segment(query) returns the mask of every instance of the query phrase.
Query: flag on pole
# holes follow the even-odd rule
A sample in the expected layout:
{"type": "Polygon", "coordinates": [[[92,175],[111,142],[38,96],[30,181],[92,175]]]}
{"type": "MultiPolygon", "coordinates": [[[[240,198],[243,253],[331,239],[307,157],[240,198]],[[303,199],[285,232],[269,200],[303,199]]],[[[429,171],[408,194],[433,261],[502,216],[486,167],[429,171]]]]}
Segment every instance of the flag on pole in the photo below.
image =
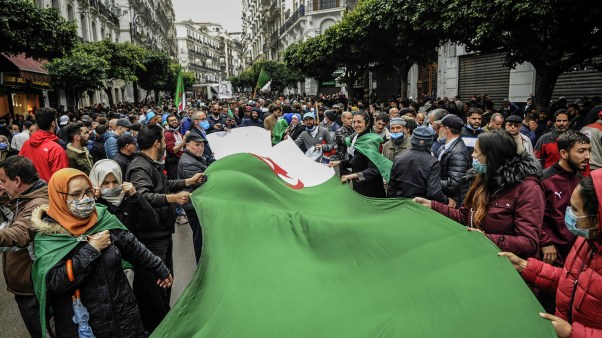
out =
{"type": "Polygon", "coordinates": [[[273,146],[256,146],[257,154],[233,153],[232,149],[237,143],[245,153],[257,139],[270,143],[269,132],[257,127],[235,128],[227,135],[210,134],[209,142],[216,146],[216,161],[206,170],[207,182],[193,193],[191,199],[203,228],[202,262],[184,293],[151,337],[429,337],[556,337],[553,325],[539,316],[543,310],[530,290],[506,258],[497,256],[498,248],[482,234],[466,231],[465,227],[408,199],[378,199],[361,197],[341,182],[332,169],[307,159],[290,138],[273,146]],[[232,201],[237,201],[236,212],[214,212],[232,201]]]}
{"type": "Polygon", "coordinates": [[[271,85],[271,77],[263,67],[262,68],[259,75],[257,83],[256,88],[258,88],[263,92],[265,87],[271,85]]]}
{"type": "Polygon", "coordinates": [[[179,66],[177,78],[177,84],[176,93],[174,101],[175,104],[178,109],[178,112],[183,111],[186,106],[186,100],[182,74],[182,68],[183,67],[179,66]]]}
{"type": "Polygon", "coordinates": [[[273,81],[269,80],[261,89],[261,92],[267,92],[271,91],[271,82],[273,81]]]}

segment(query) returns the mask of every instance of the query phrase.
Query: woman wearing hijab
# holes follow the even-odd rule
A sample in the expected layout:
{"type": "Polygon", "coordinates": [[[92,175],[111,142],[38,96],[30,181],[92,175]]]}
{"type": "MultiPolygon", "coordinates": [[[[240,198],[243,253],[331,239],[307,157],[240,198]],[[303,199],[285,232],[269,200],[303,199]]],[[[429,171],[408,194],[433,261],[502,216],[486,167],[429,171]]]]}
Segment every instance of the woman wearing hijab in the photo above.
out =
{"type": "Polygon", "coordinates": [[[112,160],[104,159],[95,163],[91,170],[89,178],[95,191],[96,199],[96,203],[106,206],[109,212],[117,217],[121,223],[129,229],[136,224],[151,224],[144,222],[136,222],[133,218],[147,218],[149,222],[156,225],[159,221],[156,214],[146,199],[140,197],[132,183],[126,182],[122,182],[122,172],[118,163],[112,160]],[[156,219],[149,219],[152,217],[156,219]]]}
{"type": "Polygon", "coordinates": [[[134,295],[128,284],[122,268],[122,258],[137,266],[153,270],[157,278],[157,284],[164,288],[170,287],[174,279],[163,262],[144,247],[104,206],[95,204],[93,185],[83,172],[69,167],[58,171],[52,176],[48,184],[49,205],[43,205],[35,209],[32,214],[32,223],[37,233],[34,242],[36,259],[33,266],[32,273],[36,295],[40,305],[41,326],[45,327],[47,305],[53,309],[57,337],[78,337],[79,324],[73,322],[75,312],[72,297],[79,294],[82,303],[89,313],[88,323],[95,337],[146,337],[134,295]]]}
{"type": "Polygon", "coordinates": [[[380,154],[379,147],[383,140],[380,136],[372,132],[372,120],[369,113],[363,111],[354,113],[353,118],[353,127],[356,132],[345,140],[350,158],[342,161],[331,161],[329,167],[341,166],[341,168],[351,168],[351,174],[340,176],[343,183],[353,180],[353,189],[360,194],[369,197],[386,198],[383,180],[389,181],[392,166],[392,162],[380,154]]]}
{"type": "Polygon", "coordinates": [[[552,322],[558,337],[602,337],[602,305],[600,299],[602,287],[602,169],[592,171],[591,177],[584,178],[575,189],[572,194],[565,215],[566,226],[571,233],[578,236],[565,262],[563,267],[557,267],[534,258],[523,259],[513,253],[507,252],[498,253],[501,256],[506,256],[521,275],[525,281],[542,291],[556,295],[556,310],[554,315],[540,312],[540,316],[552,322]]]}
{"type": "Polygon", "coordinates": [[[291,118],[291,120],[287,129],[285,133],[284,139],[289,138],[291,138],[294,142],[300,134],[305,130],[305,126],[301,123],[302,119],[300,114],[296,113],[294,113],[291,118]]]}

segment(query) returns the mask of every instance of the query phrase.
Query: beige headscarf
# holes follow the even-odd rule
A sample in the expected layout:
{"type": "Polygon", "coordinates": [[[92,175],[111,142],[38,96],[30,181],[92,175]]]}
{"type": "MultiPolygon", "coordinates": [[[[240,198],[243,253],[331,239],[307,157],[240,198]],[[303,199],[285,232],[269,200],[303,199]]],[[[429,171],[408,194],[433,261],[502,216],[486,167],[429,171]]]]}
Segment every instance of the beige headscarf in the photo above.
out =
{"type": "MultiPolygon", "coordinates": [[[[89,177],[92,183],[94,188],[100,189],[103,182],[108,174],[113,174],[119,184],[121,189],[122,179],[122,172],[120,167],[118,163],[112,160],[107,159],[103,159],[95,163],[90,172],[89,177]]],[[[124,197],[124,193],[122,192],[116,196],[105,195],[101,189],[101,197],[108,202],[116,206],[120,205],[124,197]]]]}

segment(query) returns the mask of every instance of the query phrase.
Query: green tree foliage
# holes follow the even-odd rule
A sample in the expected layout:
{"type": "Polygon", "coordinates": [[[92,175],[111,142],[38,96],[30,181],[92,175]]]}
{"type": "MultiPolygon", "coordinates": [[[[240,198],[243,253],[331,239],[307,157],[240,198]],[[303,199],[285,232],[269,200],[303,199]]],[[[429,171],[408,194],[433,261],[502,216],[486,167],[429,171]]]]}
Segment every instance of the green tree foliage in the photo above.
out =
{"type": "Polygon", "coordinates": [[[149,92],[154,90],[157,94],[158,91],[168,87],[172,80],[175,84],[175,77],[171,65],[171,60],[166,53],[159,51],[146,51],[142,59],[143,67],[139,67],[136,72],[136,75],[138,79],[138,85],[149,92]]]}
{"type": "Polygon", "coordinates": [[[421,0],[415,11],[413,19],[414,23],[425,29],[438,33],[442,42],[449,40],[463,44],[470,50],[488,52],[499,52],[504,55],[506,65],[512,67],[525,62],[531,63],[536,70],[535,103],[542,107],[548,106],[559,75],[576,65],[602,55],[602,7],[599,0],[499,0],[495,1],[483,0],[421,0]]]}
{"type": "MultiPolygon", "coordinates": [[[[106,75],[107,79],[120,79],[126,81],[131,81],[136,82],[138,79],[137,75],[140,70],[145,70],[146,68],[143,62],[146,52],[145,50],[128,42],[124,43],[115,43],[107,40],[96,42],[79,44],[76,48],[78,51],[101,58],[107,61],[108,66],[106,70],[106,75]]],[[[111,106],[114,104],[112,90],[104,86],[105,91],[109,97],[109,103],[111,106]]]]}
{"type": "Polygon", "coordinates": [[[239,76],[230,78],[232,85],[240,90],[247,88],[255,88],[261,69],[264,68],[269,75],[272,81],[270,90],[280,92],[286,88],[292,88],[296,86],[298,82],[303,80],[303,76],[299,70],[290,67],[282,62],[261,60],[255,63],[250,67],[243,71],[239,76]]]}
{"type": "Polygon", "coordinates": [[[63,56],[73,48],[77,40],[77,29],[76,25],[62,18],[56,9],[43,9],[35,5],[32,1],[22,0],[1,0],[0,5],[0,52],[12,55],[23,53],[28,57],[36,59],[51,59],[63,56]]]}
{"type": "Polygon", "coordinates": [[[50,77],[51,85],[57,88],[64,88],[65,90],[73,92],[76,99],[76,106],[83,93],[104,88],[104,80],[106,77],[106,70],[108,67],[107,61],[102,58],[79,51],[75,51],[69,55],[62,58],[57,58],[45,65],[50,77]]]}

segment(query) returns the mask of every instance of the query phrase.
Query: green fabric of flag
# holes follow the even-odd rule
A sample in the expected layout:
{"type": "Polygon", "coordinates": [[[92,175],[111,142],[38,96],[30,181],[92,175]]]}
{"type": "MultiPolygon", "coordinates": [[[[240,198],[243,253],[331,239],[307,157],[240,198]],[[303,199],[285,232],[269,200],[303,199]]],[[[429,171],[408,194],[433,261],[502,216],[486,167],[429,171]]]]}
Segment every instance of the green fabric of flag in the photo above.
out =
{"type": "Polygon", "coordinates": [[[464,227],[408,199],[372,199],[357,194],[335,176],[323,184],[295,190],[278,177],[266,163],[250,154],[234,154],[213,163],[206,172],[208,181],[192,194],[192,201],[203,226],[203,250],[200,265],[187,289],[151,337],[293,337],[489,337],[556,337],[552,324],[537,314],[543,310],[530,290],[506,258],[497,256],[498,248],[480,233],[467,231],[464,227]],[[223,205],[236,205],[226,211],[223,205]]]}
{"type": "Polygon", "coordinates": [[[286,130],[288,127],[288,123],[285,118],[280,118],[275,125],[273,130],[272,131],[272,144],[274,145],[282,141],[282,139],[286,130]]]}
{"type": "Polygon", "coordinates": [[[260,70],[259,76],[257,82],[256,88],[260,88],[260,89],[264,87],[270,79],[270,77],[266,70],[262,67],[261,72],[260,70]]]}
{"type": "MultiPolygon", "coordinates": [[[[48,235],[37,233],[34,239],[34,244],[36,260],[34,261],[32,269],[32,277],[35,293],[39,303],[40,309],[40,313],[41,327],[46,328],[46,276],[49,270],[52,268],[72,250],[79,244],[78,240],[79,236],[75,236],[60,234],[48,235]]],[[[97,224],[88,230],[83,236],[111,229],[127,229],[117,218],[109,212],[105,206],[97,204],[96,209],[98,216],[97,224]]],[[[127,267],[132,265],[126,262],[122,262],[122,266],[127,267]]]]}
{"type": "MultiPolygon", "coordinates": [[[[370,132],[358,137],[354,145],[355,149],[368,158],[377,168],[382,177],[388,182],[390,180],[390,176],[393,163],[379,152],[380,144],[384,141],[381,137],[371,132],[370,132]]],[[[346,146],[350,147],[352,142],[350,137],[345,137],[346,146]]]]}
{"type": "Polygon", "coordinates": [[[182,73],[182,68],[180,65],[178,69],[177,79],[177,83],[176,92],[175,96],[174,101],[175,106],[179,109],[177,110],[180,111],[184,109],[186,104],[185,99],[185,92],[182,73]]]}

